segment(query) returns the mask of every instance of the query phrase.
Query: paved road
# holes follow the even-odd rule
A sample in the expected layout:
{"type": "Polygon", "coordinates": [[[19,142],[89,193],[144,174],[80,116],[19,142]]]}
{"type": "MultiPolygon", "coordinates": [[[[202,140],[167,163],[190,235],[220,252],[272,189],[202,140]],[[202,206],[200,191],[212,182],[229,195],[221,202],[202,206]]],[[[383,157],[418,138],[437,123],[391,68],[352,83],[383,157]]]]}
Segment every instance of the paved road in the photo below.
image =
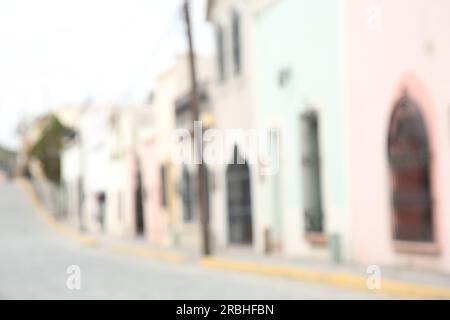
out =
{"type": "Polygon", "coordinates": [[[61,236],[50,229],[34,212],[28,199],[16,184],[0,184],[0,299],[222,299],[339,299],[372,298],[360,294],[317,285],[305,284],[293,281],[227,272],[218,270],[204,269],[193,264],[174,264],[120,255],[108,251],[102,247],[90,248],[61,236]],[[66,285],[67,275],[66,270],[69,265],[78,265],[81,269],[81,290],[69,290],[66,285]]]}

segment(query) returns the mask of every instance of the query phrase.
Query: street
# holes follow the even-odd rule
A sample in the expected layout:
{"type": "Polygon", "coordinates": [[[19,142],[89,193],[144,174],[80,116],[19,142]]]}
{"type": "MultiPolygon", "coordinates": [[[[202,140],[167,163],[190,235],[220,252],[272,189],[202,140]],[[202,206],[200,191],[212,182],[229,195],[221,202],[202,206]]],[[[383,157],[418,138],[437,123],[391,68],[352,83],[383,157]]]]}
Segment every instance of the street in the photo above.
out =
{"type": "Polygon", "coordinates": [[[29,200],[18,185],[14,183],[0,184],[0,299],[366,299],[374,296],[319,285],[309,284],[289,280],[242,274],[203,268],[193,263],[175,264],[137,257],[125,256],[111,252],[101,247],[88,247],[59,235],[47,226],[33,210],[29,200]],[[72,265],[79,266],[81,271],[81,290],[70,290],[66,284],[68,276],[67,268],[72,265]]]}

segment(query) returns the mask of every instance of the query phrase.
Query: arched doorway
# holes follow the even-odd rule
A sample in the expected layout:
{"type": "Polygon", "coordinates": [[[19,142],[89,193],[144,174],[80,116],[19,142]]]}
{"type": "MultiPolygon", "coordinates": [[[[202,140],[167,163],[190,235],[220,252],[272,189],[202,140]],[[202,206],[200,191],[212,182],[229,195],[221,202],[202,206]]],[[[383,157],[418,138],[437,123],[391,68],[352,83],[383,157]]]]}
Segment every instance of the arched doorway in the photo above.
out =
{"type": "Polygon", "coordinates": [[[144,206],[143,202],[144,200],[144,196],[142,178],[142,174],[139,164],[137,167],[136,174],[135,197],[135,204],[136,226],[136,234],[139,236],[143,235],[145,231],[144,214],[144,206]]]}
{"type": "Polygon", "coordinates": [[[388,140],[388,152],[391,175],[391,185],[394,228],[394,236],[397,241],[430,242],[434,241],[432,224],[433,216],[430,166],[431,160],[429,142],[425,123],[418,105],[406,94],[396,103],[390,122],[388,140]]]}
{"type": "Polygon", "coordinates": [[[244,162],[239,154],[237,147],[235,145],[233,163],[228,165],[226,173],[227,183],[228,223],[229,221],[229,240],[231,244],[252,244],[253,239],[252,224],[251,189],[250,191],[250,173],[248,165],[246,161],[244,162]]]}

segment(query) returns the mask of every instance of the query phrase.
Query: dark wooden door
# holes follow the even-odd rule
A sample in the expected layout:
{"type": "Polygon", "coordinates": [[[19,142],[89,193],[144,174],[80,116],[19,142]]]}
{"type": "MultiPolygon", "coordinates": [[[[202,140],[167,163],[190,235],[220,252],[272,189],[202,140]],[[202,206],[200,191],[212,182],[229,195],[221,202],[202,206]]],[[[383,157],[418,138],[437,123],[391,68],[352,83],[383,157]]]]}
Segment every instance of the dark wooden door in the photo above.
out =
{"type": "Polygon", "coordinates": [[[136,174],[135,198],[135,203],[136,225],[136,233],[139,235],[143,235],[145,231],[144,214],[144,204],[143,206],[144,196],[142,180],[142,174],[140,169],[138,167],[136,174]]]}
{"type": "Polygon", "coordinates": [[[430,168],[431,159],[427,134],[424,120],[416,103],[405,95],[396,105],[391,118],[388,141],[388,153],[391,172],[392,202],[394,214],[394,232],[395,239],[403,241],[426,242],[433,241],[432,222],[432,200],[430,168]]]}

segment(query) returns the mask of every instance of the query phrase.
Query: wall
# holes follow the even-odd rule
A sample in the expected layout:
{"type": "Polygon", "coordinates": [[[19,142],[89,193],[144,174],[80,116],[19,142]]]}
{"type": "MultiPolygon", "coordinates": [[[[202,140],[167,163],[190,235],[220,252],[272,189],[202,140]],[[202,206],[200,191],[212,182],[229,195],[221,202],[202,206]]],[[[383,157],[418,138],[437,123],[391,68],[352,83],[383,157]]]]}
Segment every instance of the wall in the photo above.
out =
{"type": "Polygon", "coordinates": [[[109,110],[106,108],[93,108],[85,111],[82,115],[80,121],[80,134],[82,147],[81,151],[82,155],[82,167],[83,187],[85,191],[85,198],[83,212],[83,223],[86,228],[93,230],[99,230],[100,228],[98,213],[99,211],[98,203],[96,196],[100,193],[106,192],[109,179],[111,176],[109,171],[108,173],[109,154],[107,142],[107,138],[110,133],[108,128],[109,110]]]}
{"type": "Polygon", "coordinates": [[[445,0],[406,0],[384,1],[370,0],[350,1],[346,2],[347,14],[348,53],[346,62],[348,74],[348,108],[351,115],[351,181],[354,257],[359,262],[399,265],[445,270],[450,271],[450,205],[447,193],[450,187],[449,154],[449,116],[450,52],[450,22],[446,15],[450,9],[450,3],[445,0]],[[433,161],[432,175],[434,192],[435,231],[441,252],[437,255],[405,254],[396,251],[392,235],[389,178],[387,155],[387,133],[390,117],[394,104],[405,88],[420,105],[427,126],[433,161]]]}
{"type": "Polygon", "coordinates": [[[257,41],[255,55],[257,63],[256,74],[257,88],[256,92],[259,124],[259,130],[277,128],[281,130],[280,174],[278,184],[281,188],[276,192],[275,179],[269,177],[260,183],[261,193],[260,201],[264,203],[264,224],[272,228],[275,237],[281,237],[281,250],[288,255],[322,259],[330,259],[328,246],[313,245],[306,240],[302,196],[302,183],[301,160],[302,151],[300,125],[300,115],[307,110],[313,110],[317,112],[319,120],[319,138],[321,158],[322,190],[322,200],[325,222],[325,235],[330,241],[330,236],[336,234],[341,236],[343,257],[349,257],[349,223],[346,184],[345,151],[345,118],[340,78],[342,74],[340,67],[341,57],[341,37],[339,26],[340,2],[328,0],[311,1],[299,0],[280,0],[273,3],[257,15],[257,41]],[[279,80],[283,74],[286,80],[285,85],[280,85],[279,80]]]}
{"type": "Polygon", "coordinates": [[[62,173],[61,175],[67,198],[67,213],[69,222],[76,227],[78,227],[80,222],[80,213],[81,209],[80,196],[81,198],[79,185],[81,177],[81,158],[80,145],[75,142],[63,150],[61,156],[61,167],[62,173]]]}

